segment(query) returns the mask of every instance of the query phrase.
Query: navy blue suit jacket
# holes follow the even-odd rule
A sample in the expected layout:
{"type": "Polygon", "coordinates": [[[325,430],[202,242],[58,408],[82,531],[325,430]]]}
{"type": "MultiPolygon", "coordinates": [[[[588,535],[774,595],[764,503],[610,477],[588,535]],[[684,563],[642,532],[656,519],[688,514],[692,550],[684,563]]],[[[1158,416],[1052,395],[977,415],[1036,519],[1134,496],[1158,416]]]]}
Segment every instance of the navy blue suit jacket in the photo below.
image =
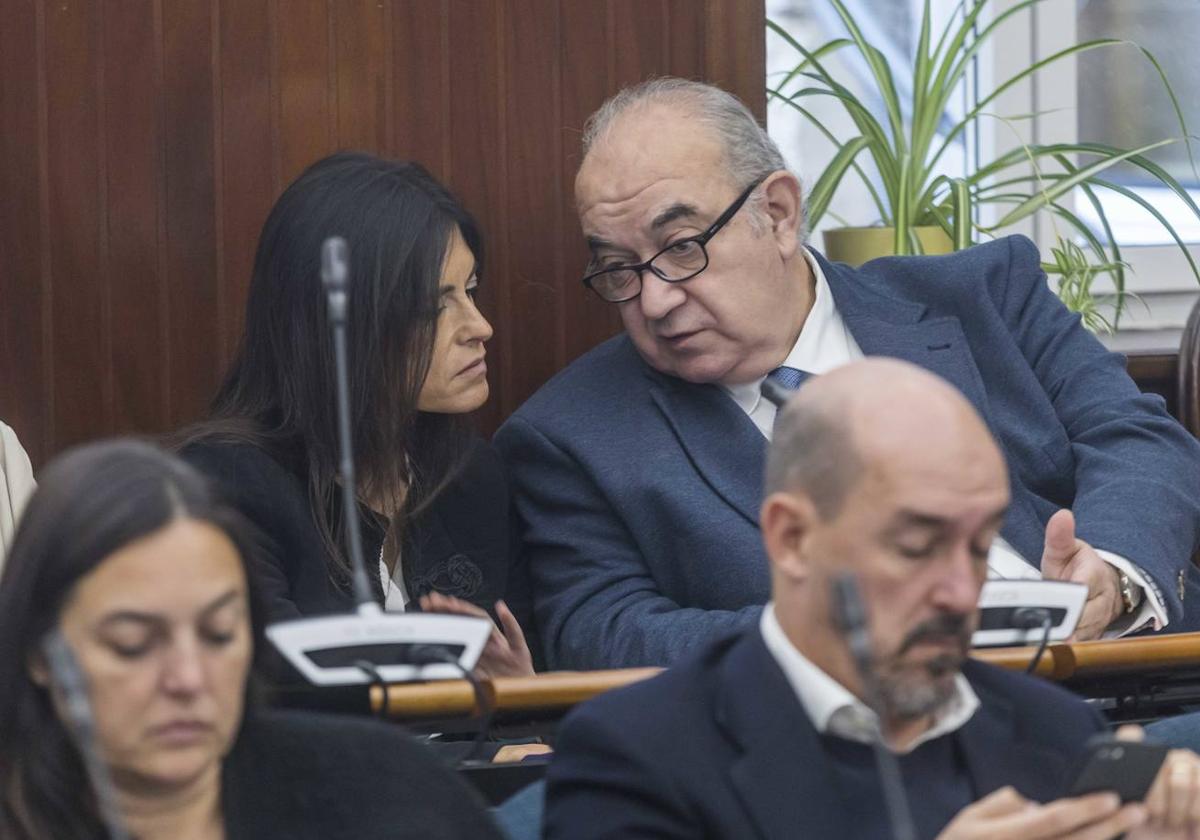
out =
{"type": "MultiPolygon", "coordinates": [[[[494,440],[510,468],[533,582],[536,614],[551,668],[597,668],[672,663],[692,647],[752,621],[769,597],[768,569],[757,520],[762,494],[765,439],[745,414],[719,386],[691,384],[650,369],[623,334],[594,349],[551,380],[505,423],[494,440]]],[[[902,358],[938,374],[959,388],[980,412],[1007,455],[1013,498],[1002,536],[1030,562],[1040,562],[1046,520],[1062,506],[1074,509],[1078,537],[1127,558],[1146,571],[1164,596],[1173,631],[1200,628],[1200,593],[1190,560],[1200,535],[1200,444],[1167,414],[1161,398],[1141,394],[1128,376],[1121,356],[1106,351],[1049,290],[1036,249],[1028,239],[1011,237],[947,256],[878,259],[857,270],[819,258],[838,310],[864,354],[902,358]]]]}
{"type": "MultiPolygon", "coordinates": [[[[653,679],[599,697],[577,708],[558,729],[555,757],[548,770],[545,835],[548,840],[732,837],[766,840],[851,837],[850,819],[837,793],[831,769],[817,733],[780,668],[767,650],[757,625],[711,646],[698,656],[653,679]]],[[[1103,730],[1103,721],[1087,704],[1051,684],[970,661],[962,669],[982,703],[964,727],[945,737],[954,738],[976,800],[1008,784],[1035,801],[1058,799],[1088,738],[1103,730]]],[[[884,808],[882,800],[861,803],[862,808],[884,808]]]]}

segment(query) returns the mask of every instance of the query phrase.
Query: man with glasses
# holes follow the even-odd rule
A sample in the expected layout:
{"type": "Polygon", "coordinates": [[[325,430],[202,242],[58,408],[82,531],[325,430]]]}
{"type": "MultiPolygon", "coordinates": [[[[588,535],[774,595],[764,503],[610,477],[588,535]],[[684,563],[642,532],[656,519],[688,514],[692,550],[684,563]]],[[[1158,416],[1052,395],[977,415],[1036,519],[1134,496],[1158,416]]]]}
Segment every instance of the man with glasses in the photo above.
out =
{"type": "Polygon", "coordinates": [[[1191,556],[1200,540],[1200,446],[1165,413],[1161,400],[1140,395],[1119,358],[1106,352],[1048,290],[1034,245],[1016,236],[946,257],[887,259],[857,270],[829,263],[803,244],[803,194],[774,144],[739,101],[711,85],[657,78],[606,101],[584,129],[584,158],[574,185],[581,224],[593,257],[582,282],[619,309],[626,332],[579,359],[531,398],[497,433],[496,442],[512,471],[534,587],[536,614],[552,668],[595,668],[668,663],[714,636],[752,624],[769,598],[769,579],[757,524],[764,457],[776,410],[759,392],[768,375],[788,388],[866,355],[892,356],[916,363],[954,384],[984,416],[1009,459],[1014,503],[988,563],[993,576],[1047,576],[1083,581],[1091,590],[1079,633],[1086,637],[1170,625],[1172,630],[1200,627],[1191,556]]]}

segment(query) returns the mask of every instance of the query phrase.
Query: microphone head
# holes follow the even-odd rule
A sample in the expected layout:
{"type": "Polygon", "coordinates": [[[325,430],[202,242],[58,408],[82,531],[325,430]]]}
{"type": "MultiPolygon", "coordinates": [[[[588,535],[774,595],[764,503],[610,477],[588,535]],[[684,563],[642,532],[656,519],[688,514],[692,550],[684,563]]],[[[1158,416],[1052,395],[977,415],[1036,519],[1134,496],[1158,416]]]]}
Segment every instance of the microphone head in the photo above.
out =
{"type": "Polygon", "coordinates": [[[768,376],[762,383],[760,387],[761,394],[778,408],[782,410],[795,391],[789,389],[768,376]]]}
{"type": "Polygon", "coordinates": [[[348,246],[344,238],[340,236],[331,236],[324,240],[321,253],[321,278],[327,292],[345,292],[349,273],[348,262],[348,246]]]}

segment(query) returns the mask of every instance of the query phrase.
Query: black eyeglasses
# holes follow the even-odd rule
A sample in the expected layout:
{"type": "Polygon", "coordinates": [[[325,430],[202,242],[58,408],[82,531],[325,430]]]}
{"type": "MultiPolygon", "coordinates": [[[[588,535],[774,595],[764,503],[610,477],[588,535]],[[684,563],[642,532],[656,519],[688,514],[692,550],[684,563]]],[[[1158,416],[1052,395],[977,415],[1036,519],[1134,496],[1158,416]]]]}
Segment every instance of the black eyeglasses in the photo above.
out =
{"type": "Polygon", "coordinates": [[[702,233],[673,242],[642,263],[616,265],[585,275],[583,284],[606,301],[617,303],[628,301],[638,297],[642,290],[642,273],[648,269],[665,282],[676,283],[691,279],[706,269],[708,265],[707,244],[734,216],[765,178],[760,178],[747,187],[729,207],[702,233]]]}

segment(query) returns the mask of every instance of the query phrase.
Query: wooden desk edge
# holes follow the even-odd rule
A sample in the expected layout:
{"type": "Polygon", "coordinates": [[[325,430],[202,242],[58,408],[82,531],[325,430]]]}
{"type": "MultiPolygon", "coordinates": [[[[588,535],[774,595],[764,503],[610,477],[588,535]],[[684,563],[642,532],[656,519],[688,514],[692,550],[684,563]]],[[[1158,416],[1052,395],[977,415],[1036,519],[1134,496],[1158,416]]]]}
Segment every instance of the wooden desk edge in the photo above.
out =
{"type": "MultiPolygon", "coordinates": [[[[1069,644],[1055,643],[1048,647],[1035,672],[1040,676],[1057,681],[1134,672],[1152,667],[1175,667],[1192,664],[1200,666],[1200,632],[1069,644]]],[[[529,677],[501,678],[485,681],[484,686],[494,707],[501,712],[517,712],[564,709],[602,693],[652,677],[660,672],[660,668],[636,668],[589,672],[550,672],[529,677]]],[[[472,688],[463,680],[449,680],[433,683],[393,685],[388,688],[389,717],[408,719],[471,716],[478,714],[472,688]]],[[[1035,651],[1035,647],[972,650],[971,657],[1010,670],[1025,670],[1035,651]]],[[[371,708],[377,713],[382,704],[382,689],[374,685],[370,690],[371,708]]]]}

